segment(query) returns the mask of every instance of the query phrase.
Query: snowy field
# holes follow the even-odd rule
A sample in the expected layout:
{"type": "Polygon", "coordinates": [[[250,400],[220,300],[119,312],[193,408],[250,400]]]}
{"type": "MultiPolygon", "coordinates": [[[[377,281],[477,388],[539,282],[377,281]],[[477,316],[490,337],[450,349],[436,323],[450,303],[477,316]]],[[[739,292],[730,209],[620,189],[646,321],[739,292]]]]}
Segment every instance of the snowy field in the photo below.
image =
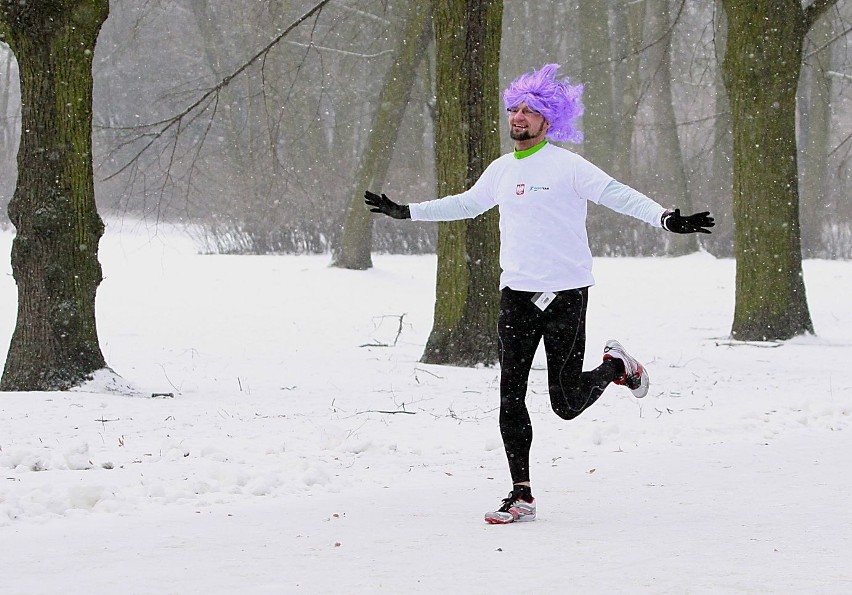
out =
{"type": "MultiPolygon", "coordinates": [[[[586,367],[597,366],[605,340],[615,337],[644,362],[651,374],[651,392],[638,401],[624,387],[612,386],[594,407],[570,423],[549,411],[543,356],[538,355],[528,399],[535,430],[531,473],[540,517],[533,523],[491,527],[481,520],[511,488],[498,430],[498,369],[429,366],[417,363],[431,327],[436,258],[376,255],[372,271],[333,270],[327,256],[199,256],[190,241],[172,230],[126,223],[110,223],[100,251],[106,277],[98,293],[99,334],[108,363],[136,392],[98,380],[75,393],[0,393],[0,594],[141,594],[430,593],[852,593],[852,325],[852,262],[807,261],[804,274],[817,335],[778,344],[737,344],[728,340],[734,305],[734,262],[700,254],[674,259],[598,259],[590,306],[586,367]]],[[[8,257],[13,232],[0,232],[0,348],[5,356],[14,323],[16,294],[8,257]]]]}

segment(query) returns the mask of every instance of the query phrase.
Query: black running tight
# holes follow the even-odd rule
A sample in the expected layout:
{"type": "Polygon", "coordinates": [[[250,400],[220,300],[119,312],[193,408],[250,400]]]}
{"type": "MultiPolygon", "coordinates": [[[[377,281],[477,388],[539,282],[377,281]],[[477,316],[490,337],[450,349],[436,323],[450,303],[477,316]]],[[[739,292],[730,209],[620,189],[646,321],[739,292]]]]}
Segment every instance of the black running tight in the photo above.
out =
{"type": "Polygon", "coordinates": [[[561,291],[544,312],[532,302],[533,293],[503,288],[501,298],[498,331],[501,372],[500,392],[501,396],[500,428],[513,482],[517,483],[529,481],[529,455],[533,435],[530,417],[525,402],[529,375],[536,349],[543,337],[547,362],[549,393],[553,411],[562,418],[568,420],[575,418],[597,400],[607,386],[620,372],[616,363],[608,360],[593,371],[582,372],[585,347],[585,325],[588,288],[561,291]]]}

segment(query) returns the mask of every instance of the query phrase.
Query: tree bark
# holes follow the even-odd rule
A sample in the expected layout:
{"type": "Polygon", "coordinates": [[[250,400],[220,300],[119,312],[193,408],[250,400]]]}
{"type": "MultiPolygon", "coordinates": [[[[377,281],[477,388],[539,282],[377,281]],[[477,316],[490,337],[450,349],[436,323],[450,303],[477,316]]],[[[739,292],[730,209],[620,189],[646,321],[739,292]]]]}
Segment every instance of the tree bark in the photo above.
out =
{"type": "Polygon", "coordinates": [[[813,53],[807,61],[807,72],[803,79],[803,100],[799,102],[801,115],[800,126],[801,136],[799,144],[802,148],[800,177],[801,183],[802,206],[801,210],[803,257],[812,258],[831,256],[822,239],[822,233],[830,212],[827,164],[829,160],[831,116],[831,80],[828,74],[832,69],[832,51],[830,42],[834,37],[833,20],[830,15],[825,15],[815,23],[811,37],[813,53]]]}
{"type": "Polygon", "coordinates": [[[636,120],[641,97],[640,72],[640,56],[644,26],[645,2],[637,2],[629,0],[621,0],[615,8],[615,34],[617,44],[616,57],[615,95],[619,124],[616,134],[612,175],[619,180],[625,182],[631,179],[632,146],[636,120]]]}
{"type": "Polygon", "coordinates": [[[612,79],[609,44],[610,35],[607,2],[593,1],[578,2],[577,14],[580,24],[582,73],[580,81],[584,84],[583,102],[585,109],[583,117],[583,128],[586,133],[583,146],[584,157],[606,171],[612,171],[614,163],[614,154],[616,131],[613,115],[612,79]]]}
{"type": "MultiPolygon", "coordinates": [[[[437,100],[436,153],[438,192],[441,196],[462,192],[473,184],[490,162],[500,155],[498,74],[502,11],[502,0],[450,0],[433,3],[433,23],[436,41],[437,100]]],[[[422,359],[424,363],[470,366],[495,363],[497,359],[496,327],[499,308],[498,215],[494,209],[473,220],[439,223],[438,265],[434,322],[422,359]]]]}
{"type": "Polygon", "coordinates": [[[0,66],[0,72],[2,72],[2,78],[0,81],[0,148],[4,149],[3,153],[5,154],[7,146],[12,144],[12,140],[14,128],[13,121],[8,112],[10,105],[10,97],[12,93],[13,79],[12,73],[13,55],[11,52],[3,51],[0,47],[0,56],[3,62],[0,66]]]}
{"type": "Polygon", "coordinates": [[[0,32],[15,54],[19,64],[22,102],[22,137],[18,153],[18,183],[8,211],[17,232],[12,249],[11,264],[18,291],[17,323],[10,344],[0,388],[5,391],[63,390],[83,382],[95,371],[106,366],[97,337],[95,317],[95,294],[103,274],[96,254],[104,226],[95,206],[91,146],[92,118],[92,59],[98,33],[109,12],[108,0],[87,0],[41,3],[6,0],[0,3],[0,32]]]}
{"type": "Polygon", "coordinates": [[[373,215],[365,208],[363,194],[365,189],[381,192],[393,154],[401,124],[415,84],[417,69],[426,53],[431,34],[430,5],[429,1],[419,1],[411,4],[404,29],[398,41],[393,62],[384,79],[382,91],[372,123],[366,150],[359,165],[353,197],[349,207],[342,235],[333,257],[332,266],[349,269],[364,270],[371,268],[372,229],[373,215]]]}
{"type": "MultiPolygon", "coordinates": [[[[683,154],[679,137],[671,87],[671,54],[672,26],[668,4],[670,0],[647,0],[646,27],[648,32],[646,56],[648,63],[648,97],[651,108],[653,133],[657,140],[656,173],[651,190],[658,201],[669,206],[677,205],[686,213],[693,212],[693,205],[687,184],[683,154]]],[[[697,234],[672,234],[667,237],[668,242],[667,255],[678,256],[694,252],[699,249],[697,234]]]]}
{"type": "MultiPolygon", "coordinates": [[[[715,117],[713,125],[713,141],[711,153],[711,172],[709,185],[701,197],[706,200],[717,221],[733,221],[731,198],[733,185],[732,178],[733,151],[732,142],[732,129],[730,105],[721,68],[727,46],[727,22],[721,0],[714,0],[716,6],[714,23],[716,56],[716,63],[721,66],[715,70],[713,85],[714,91],[715,117]]],[[[706,242],[715,248],[714,254],[729,257],[733,256],[734,232],[734,225],[719,225],[714,230],[711,241],[709,237],[706,242]]]]}
{"type": "MultiPolygon", "coordinates": [[[[723,66],[723,74],[731,104],[733,135],[733,207],[735,221],[736,299],[732,336],[742,340],[782,340],[813,331],[804,285],[801,258],[795,117],[797,85],[801,68],[803,40],[810,24],[798,0],[723,0],[728,22],[728,46],[723,66]]],[[[823,10],[827,2],[817,2],[821,6],[823,10]]]]}
{"type": "MultiPolygon", "coordinates": [[[[5,213],[10,198],[14,190],[16,173],[15,159],[19,137],[19,120],[12,115],[17,113],[19,109],[17,102],[12,103],[12,98],[19,96],[18,85],[17,65],[14,60],[12,52],[0,47],[0,171],[7,172],[0,176],[0,209],[5,213]]],[[[4,222],[6,216],[0,216],[4,222]]]]}

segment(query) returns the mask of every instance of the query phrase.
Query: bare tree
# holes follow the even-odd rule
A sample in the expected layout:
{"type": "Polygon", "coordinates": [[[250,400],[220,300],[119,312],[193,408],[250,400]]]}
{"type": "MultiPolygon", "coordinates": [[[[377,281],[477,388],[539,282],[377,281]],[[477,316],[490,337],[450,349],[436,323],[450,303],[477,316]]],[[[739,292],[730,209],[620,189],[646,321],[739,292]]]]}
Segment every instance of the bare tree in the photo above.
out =
{"type": "MultiPolygon", "coordinates": [[[[685,211],[693,212],[693,205],[687,183],[684,159],[677,120],[673,103],[671,58],[673,31],[684,5],[683,0],[678,0],[676,18],[671,19],[668,0],[646,0],[646,13],[647,47],[644,53],[647,64],[644,84],[648,90],[645,94],[651,113],[651,133],[655,138],[656,151],[651,151],[654,160],[647,168],[655,174],[650,178],[649,191],[661,201],[680,205],[685,211]]],[[[667,254],[682,255],[698,250],[698,234],[668,236],[667,254]]]]}
{"type": "MultiPolygon", "coordinates": [[[[630,73],[619,69],[613,64],[610,43],[610,22],[607,2],[580,2],[573,11],[579,25],[580,46],[578,52],[582,68],[578,81],[584,85],[583,102],[585,109],[582,122],[584,137],[582,152],[584,157],[607,172],[614,173],[630,158],[617,153],[617,144],[621,123],[618,119],[622,109],[621,98],[615,103],[613,69],[626,78],[630,73]]],[[[634,239],[636,227],[608,209],[589,203],[587,223],[591,250],[595,255],[611,255],[620,254],[623,246],[635,247],[629,239],[634,239]]],[[[623,18],[618,9],[614,21],[617,25],[623,18]]],[[[629,116],[626,124],[629,128],[634,122],[629,116]]],[[[629,54],[632,59],[639,54],[629,54]]],[[[620,48],[629,52],[631,48],[620,48]]],[[[620,84],[618,88],[627,88],[620,84]]]]}
{"type": "Polygon", "coordinates": [[[425,55],[431,36],[430,3],[426,1],[414,2],[409,8],[405,25],[397,43],[392,64],[384,78],[382,89],[369,132],[369,140],[360,162],[343,232],[333,258],[333,266],[364,271],[372,266],[371,254],[373,218],[364,206],[363,191],[371,188],[379,190],[383,187],[401,126],[416,80],[417,69],[425,55]]]}
{"type": "Polygon", "coordinates": [[[21,111],[17,100],[19,96],[17,65],[12,53],[4,43],[0,42],[0,212],[0,228],[6,223],[6,211],[9,199],[13,193],[17,174],[15,160],[20,132],[20,122],[16,115],[21,111]]]}
{"type": "Polygon", "coordinates": [[[629,0],[618,0],[613,6],[613,26],[614,62],[615,74],[613,84],[613,92],[619,125],[616,132],[612,174],[620,180],[629,180],[632,175],[631,168],[632,148],[638,110],[641,100],[640,61],[645,20],[644,16],[646,3],[629,0]]]}
{"type": "MultiPolygon", "coordinates": [[[[167,48],[147,49],[151,62],[166,73],[159,78],[141,68],[157,94],[155,103],[106,119],[100,145],[109,147],[110,192],[122,196],[122,213],[145,207],[145,212],[194,222],[191,230],[204,251],[235,253],[325,252],[338,242],[360,156],[364,153],[383,78],[391,61],[395,40],[406,41],[402,24],[410,2],[381,0],[311,3],[306,0],[237,4],[182,0],[158,0],[164,7],[134,20],[140,46],[150,42],[167,25],[178,22],[186,36],[166,40],[167,48]],[[208,95],[191,113],[184,114],[182,124],[160,134],[163,123],[170,123],[192,100],[208,95]],[[162,54],[178,55],[187,72],[183,75],[162,62],[162,54]],[[300,6],[311,15],[298,30],[289,25],[300,6]],[[156,126],[121,125],[141,112],[156,126]],[[252,60],[257,48],[270,39],[277,39],[266,51],[252,60]],[[207,95],[207,91],[234,73],[228,84],[207,95]],[[133,193],[117,186],[119,180],[133,187],[133,193]],[[164,26],[162,12],[172,15],[164,26]],[[131,151],[145,149],[138,157],[131,151]],[[141,145],[155,139],[149,148],[141,145]]],[[[424,142],[424,129],[431,129],[431,115],[425,109],[408,110],[403,121],[383,130],[384,136],[398,135],[409,151],[397,155],[387,183],[391,189],[397,183],[433,193],[432,148],[424,142]],[[423,179],[405,184],[414,173],[423,179]]],[[[434,226],[414,225],[398,231],[378,224],[373,241],[377,249],[419,252],[434,250],[434,226]]],[[[416,70],[402,69],[404,76],[411,74],[415,105],[423,106],[433,97],[416,70]]],[[[133,86],[124,69],[102,63],[112,80],[133,86]]],[[[417,61],[424,55],[405,48],[417,61]]],[[[126,11],[135,14],[140,10],[133,4],[126,11]]],[[[123,13],[121,22],[126,27],[130,18],[123,13]]]]}
{"type": "Polygon", "coordinates": [[[577,15],[580,25],[582,73],[579,80],[584,84],[584,105],[583,128],[586,133],[583,146],[583,153],[586,158],[606,171],[613,171],[616,128],[614,116],[612,89],[612,66],[610,58],[609,36],[609,15],[607,2],[578,2],[577,15]]]}
{"type": "Polygon", "coordinates": [[[833,71],[831,42],[835,35],[833,15],[827,11],[816,23],[807,37],[802,82],[800,86],[800,177],[802,192],[802,206],[800,213],[802,228],[802,248],[805,259],[829,255],[822,238],[822,229],[828,225],[834,210],[830,208],[829,187],[830,174],[829,168],[832,80],[828,73],[833,71]]]}
{"type": "Polygon", "coordinates": [[[306,195],[322,206],[322,200],[304,192],[296,180],[315,187],[308,167],[302,167],[303,176],[290,176],[298,158],[316,158],[317,146],[333,144],[325,121],[317,116],[322,107],[325,73],[304,56],[322,51],[311,36],[321,25],[320,17],[330,0],[316,1],[302,14],[285,25],[280,22],[280,2],[257,4],[235,16],[233,6],[202,1],[189,3],[186,11],[171,5],[176,14],[183,12],[201,47],[192,53],[201,58],[192,75],[210,83],[204,86],[194,83],[170,90],[167,101],[159,101],[158,112],[150,109],[149,124],[111,125],[112,142],[107,160],[115,164],[106,181],[125,177],[129,186],[141,181],[143,194],[154,197],[158,210],[171,194],[185,192],[187,203],[194,199],[199,204],[188,214],[203,222],[221,251],[251,252],[282,251],[321,251],[325,245],[322,234],[306,225],[296,229],[288,222],[290,202],[277,200],[283,194],[306,195]],[[287,127],[279,126],[286,113],[301,113],[314,133],[297,140],[286,136],[287,127]],[[309,98],[294,91],[295,81],[301,77],[310,77],[314,90],[309,98]],[[284,47],[293,48],[292,55],[280,55],[284,47]],[[298,34],[303,23],[307,32],[300,40],[298,34]],[[277,235],[272,224],[279,223],[277,235]]]}
{"type": "MultiPolygon", "coordinates": [[[[98,340],[95,316],[95,297],[102,275],[97,253],[104,226],[95,204],[92,156],[93,56],[98,34],[110,11],[107,0],[83,0],[38,4],[4,0],[0,4],[0,35],[15,53],[20,69],[23,136],[18,153],[18,180],[8,214],[17,231],[12,250],[12,270],[18,286],[18,316],[0,384],[1,391],[63,390],[80,383],[106,365],[98,340]]],[[[265,57],[272,47],[331,0],[322,1],[243,64],[176,115],[148,126],[134,160],[170,134],[172,151],[165,151],[166,160],[174,159],[178,141],[186,124],[216,102],[220,92],[251,65],[265,57]]]]}
{"type": "MultiPolygon", "coordinates": [[[[713,30],[714,34],[714,60],[715,64],[713,82],[714,112],[709,177],[710,193],[706,197],[719,221],[732,221],[732,183],[733,145],[730,106],[720,65],[723,61],[727,45],[727,25],[721,0],[714,0],[713,30]]],[[[733,225],[717,226],[712,239],[718,245],[731,246],[722,250],[717,248],[717,253],[724,256],[733,256],[733,225]]]]}

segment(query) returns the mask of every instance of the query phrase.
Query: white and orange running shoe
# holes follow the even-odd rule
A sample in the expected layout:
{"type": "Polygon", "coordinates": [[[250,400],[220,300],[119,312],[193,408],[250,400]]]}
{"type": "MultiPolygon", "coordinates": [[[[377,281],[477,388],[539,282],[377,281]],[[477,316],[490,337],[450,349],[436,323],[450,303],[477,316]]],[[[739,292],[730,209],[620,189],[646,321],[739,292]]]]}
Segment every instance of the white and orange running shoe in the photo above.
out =
{"type": "Polygon", "coordinates": [[[502,500],[502,504],[498,510],[493,512],[489,512],[485,514],[485,522],[492,524],[506,524],[516,522],[523,522],[534,521],[536,517],[536,507],[535,500],[531,495],[528,502],[524,497],[522,491],[516,488],[509,493],[508,497],[502,500]]]}
{"type": "Polygon", "coordinates": [[[614,383],[627,386],[636,398],[643,398],[648,393],[649,387],[649,377],[643,365],[637,360],[626,352],[623,346],[618,341],[610,340],[605,344],[603,359],[618,359],[622,361],[625,369],[625,373],[614,380],[614,383]]]}

